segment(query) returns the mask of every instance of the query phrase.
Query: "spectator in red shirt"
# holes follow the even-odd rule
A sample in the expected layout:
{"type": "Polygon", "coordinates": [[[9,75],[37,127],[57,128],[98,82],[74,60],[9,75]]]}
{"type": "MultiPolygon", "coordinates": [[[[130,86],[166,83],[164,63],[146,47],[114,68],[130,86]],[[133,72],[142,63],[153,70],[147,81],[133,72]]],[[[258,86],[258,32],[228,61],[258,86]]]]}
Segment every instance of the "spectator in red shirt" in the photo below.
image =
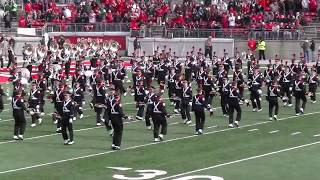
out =
{"type": "Polygon", "coordinates": [[[253,52],[255,52],[255,51],[257,47],[257,43],[255,39],[249,39],[248,41],[248,45],[249,49],[253,52]]]}
{"type": "Polygon", "coordinates": [[[106,15],[106,22],[109,23],[113,22],[114,18],[113,20],[113,12],[112,14],[111,10],[109,10],[106,15]]]}
{"type": "Polygon", "coordinates": [[[132,19],[131,23],[130,24],[130,29],[135,30],[139,30],[139,26],[136,20],[137,19],[132,19]]]}
{"type": "Polygon", "coordinates": [[[31,13],[32,9],[32,5],[30,1],[28,0],[26,4],[25,2],[25,8],[24,6],[25,12],[27,14],[31,13]]]}
{"type": "Polygon", "coordinates": [[[24,16],[20,16],[19,21],[19,27],[24,28],[27,26],[26,21],[24,16]]]}

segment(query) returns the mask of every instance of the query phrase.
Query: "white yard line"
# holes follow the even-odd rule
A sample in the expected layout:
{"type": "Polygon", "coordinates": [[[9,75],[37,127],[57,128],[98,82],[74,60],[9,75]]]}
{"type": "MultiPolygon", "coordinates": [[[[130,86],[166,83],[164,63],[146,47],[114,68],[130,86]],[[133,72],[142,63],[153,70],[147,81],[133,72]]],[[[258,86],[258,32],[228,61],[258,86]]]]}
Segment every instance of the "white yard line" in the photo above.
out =
{"type": "Polygon", "coordinates": [[[316,137],[319,137],[320,135],[320,134],[317,134],[312,136],[316,137]]]}
{"type": "Polygon", "coordinates": [[[258,131],[260,129],[251,129],[249,130],[247,131],[249,132],[258,131]]]}
{"type": "Polygon", "coordinates": [[[267,153],[259,155],[246,158],[233,161],[225,163],[223,163],[200,169],[195,170],[186,172],[184,173],[178,174],[171,176],[159,179],[157,180],[163,180],[170,179],[174,178],[191,174],[196,173],[207,170],[215,169],[216,168],[225,166],[230,165],[247,161],[256,159],[273,155],[294,150],[311,146],[320,144],[320,141],[316,141],[316,142],[305,144],[284,149],[267,153]]]}
{"type": "Polygon", "coordinates": [[[276,130],[268,132],[269,134],[273,134],[279,132],[279,130],[276,130]]]}
{"type": "Polygon", "coordinates": [[[217,127],[217,125],[215,125],[213,126],[206,127],[209,129],[217,127]]]}
{"type": "Polygon", "coordinates": [[[172,123],[169,123],[169,125],[174,125],[182,123],[180,122],[176,122],[172,123]]]}
{"type": "MultiPolygon", "coordinates": [[[[93,157],[101,155],[109,154],[118,151],[107,151],[105,152],[97,153],[88,155],[71,158],[62,160],[45,163],[21,168],[13,169],[5,171],[1,171],[0,174],[5,174],[7,173],[20,171],[30,169],[61,163],[66,162],[93,157]]],[[[250,127],[263,124],[271,123],[271,121],[264,121],[266,122],[261,122],[247,125],[241,126],[238,128],[228,128],[216,131],[215,131],[204,133],[204,135],[212,134],[222,132],[240,129],[248,127],[250,127]]],[[[154,143],[149,143],[130,147],[122,149],[122,151],[125,151],[153,145],[160,144],[162,144],[157,142],[152,142],[154,143]]],[[[193,138],[196,137],[200,137],[197,135],[192,135],[188,136],[184,136],[184,137],[170,139],[163,142],[162,143],[166,143],[180,140],[193,138]]],[[[280,119],[277,121],[284,121],[282,120],[292,119],[300,117],[304,117],[302,116],[291,116],[289,117],[280,119]]],[[[316,114],[320,114],[320,111],[317,112],[309,113],[304,114],[304,116],[316,114]]],[[[34,140],[38,137],[33,137],[34,140]]],[[[315,143],[317,144],[320,143],[320,141],[315,143]]],[[[94,127],[97,128],[99,127],[94,127]]],[[[93,129],[95,128],[90,128],[93,129]]],[[[77,130],[80,131],[82,130],[77,130]]],[[[56,135],[58,134],[53,134],[56,135]]]]}
{"type": "Polygon", "coordinates": [[[296,135],[303,133],[301,132],[295,132],[290,134],[293,136],[296,135]]]}

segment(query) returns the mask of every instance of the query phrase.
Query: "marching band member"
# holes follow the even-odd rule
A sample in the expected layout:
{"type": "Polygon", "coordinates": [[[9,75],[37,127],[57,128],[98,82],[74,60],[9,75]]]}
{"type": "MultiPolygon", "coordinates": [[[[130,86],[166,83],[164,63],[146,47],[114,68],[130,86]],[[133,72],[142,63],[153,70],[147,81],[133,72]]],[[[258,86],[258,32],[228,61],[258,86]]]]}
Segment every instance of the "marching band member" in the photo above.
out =
{"type": "Polygon", "coordinates": [[[316,67],[316,71],[319,76],[320,72],[320,59],[318,58],[316,62],[315,69],[316,67]]]}
{"type": "Polygon", "coordinates": [[[185,124],[191,124],[190,106],[192,105],[192,89],[188,82],[189,81],[184,80],[182,81],[183,85],[183,93],[181,101],[181,112],[182,120],[183,120],[185,124]]]}
{"type": "Polygon", "coordinates": [[[204,84],[203,79],[203,78],[205,74],[205,73],[204,69],[201,65],[200,68],[198,72],[197,73],[197,78],[196,76],[197,80],[197,83],[199,88],[203,87],[203,82],[204,84]]]}
{"type": "Polygon", "coordinates": [[[312,103],[316,103],[316,93],[319,80],[317,73],[315,68],[312,68],[311,74],[308,79],[309,89],[309,95],[311,99],[312,103]]]}
{"type": "Polygon", "coordinates": [[[200,135],[203,133],[205,121],[205,111],[206,105],[204,95],[202,89],[198,89],[197,91],[198,93],[193,97],[192,104],[192,111],[194,112],[196,121],[196,135],[200,135]]]}
{"type": "Polygon", "coordinates": [[[104,83],[101,79],[97,79],[97,85],[94,87],[93,92],[94,96],[94,100],[95,106],[94,104],[94,109],[96,113],[96,124],[97,126],[101,126],[103,121],[102,114],[103,107],[100,107],[105,104],[106,93],[106,89],[104,85],[104,83]]]}
{"type": "Polygon", "coordinates": [[[284,106],[288,105],[290,108],[292,105],[292,85],[293,81],[294,81],[292,72],[288,66],[285,66],[285,69],[281,76],[280,80],[281,90],[281,94],[283,98],[284,104],[284,106]]]}
{"type": "Polygon", "coordinates": [[[99,68],[102,75],[103,79],[106,83],[107,87],[108,86],[110,78],[110,73],[109,75],[110,69],[108,65],[107,66],[108,62],[106,61],[100,61],[100,68],[99,68]]]}
{"type": "Polygon", "coordinates": [[[141,82],[144,87],[145,78],[140,68],[139,70],[138,68],[137,73],[134,79],[135,79],[134,82],[134,86],[133,87],[139,86],[139,85],[141,82]]]}
{"type": "Polygon", "coordinates": [[[165,80],[167,73],[168,69],[167,71],[168,68],[167,65],[164,61],[164,59],[160,59],[160,62],[157,67],[157,79],[159,86],[160,84],[160,89],[162,93],[164,90],[164,86],[165,80]]]}
{"type": "Polygon", "coordinates": [[[149,88],[152,84],[152,80],[154,79],[155,71],[154,66],[152,60],[149,60],[145,68],[144,75],[146,79],[146,87],[149,88]]]}
{"type": "Polygon", "coordinates": [[[203,78],[203,89],[205,97],[206,104],[207,108],[209,108],[211,112],[213,111],[211,107],[213,98],[215,93],[215,83],[213,77],[209,74],[209,70],[208,68],[203,78]]]}
{"type": "MultiPolygon", "coordinates": [[[[271,64],[268,64],[267,67],[267,68],[264,72],[264,79],[267,86],[270,86],[272,82],[273,78],[274,80],[275,74],[275,73],[273,69],[271,64]]],[[[271,59],[270,62],[271,63],[271,59]]]]}
{"type": "Polygon", "coordinates": [[[220,95],[221,99],[220,97],[220,102],[222,110],[224,116],[227,117],[228,115],[228,99],[230,88],[230,84],[227,78],[225,78],[227,77],[223,78],[223,82],[220,87],[219,90],[220,95]]]}
{"type": "Polygon", "coordinates": [[[297,116],[300,115],[301,115],[305,112],[304,111],[306,104],[307,101],[306,96],[306,85],[304,81],[304,76],[301,72],[301,74],[297,76],[296,80],[294,82],[294,87],[295,105],[295,111],[297,116]],[[302,101],[302,105],[300,108],[300,101],[302,101]]]}
{"type": "Polygon", "coordinates": [[[136,83],[138,84],[135,88],[135,95],[134,99],[135,97],[136,106],[138,110],[136,117],[136,119],[141,120],[143,120],[144,106],[145,108],[144,100],[146,96],[145,89],[143,85],[143,81],[138,80],[136,83]]]}
{"type": "Polygon", "coordinates": [[[74,110],[74,114],[73,119],[75,122],[77,114],[77,113],[79,114],[79,118],[82,119],[83,117],[83,107],[82,107],[84,99],[84,94],[83,90],[80,85],[80,83],[76,82],[74,88],[73,93],[72,97],[73,95],[73,100],[75,103],[74,110]]]}
{"type": "Polygon", "coordinates": [[[192,61],[188,55],[186,58],[185,64],[185,68],[184,66],[185,70],[185,79],[189,82],[191,82],[192,78],[193,68],[194,70],[193,66],[194,66],[192,61]]]}
{"type": "Polygon", "coordinates": [[[237,82],[232,82],[230,89],[228,98],[229,118],[229,127],[231,128],[240,126],[239,125],[240,120],[241,122],[241,116],[242,112],[241,107],[239,103],[240,99],[239,89],[237,87],[237,82]],[[238,111],[237,112],[236,118],[234,121],[234,110],[238,111]]]}
{"type": "Polygon", "coordinates": [[[176,76],[175,70],[176,69],[172,68],[171,67],[170,72],[167,79],[168,79],[167,83],[168,91],[168,96],[172,104],[174,104],[174,100],[173,97],[175,89],[175,81],[177,74],[176,76]]]}
{"type": "Polygon", "coordinates": [[[119,68],[112,72],[111,78],[111,82],[114,86],[114,88],[118,90],[120,94],[124,94],[122,95],[126,96],[126,91],[123,85],[123,81],[125,77],[125,73],[123,72],[123,68],[120,66],[119,68]]]}
{"type": "Polygon", "coordinates": [[[33,113],[31,113],[32,121],[31,127],[35,127],[36,126],[36,122],[37,120],[40,125],[42,122],[42,118],[40,116],[40,106],[42,99],[42,94],[37,88],[37,87],[36,83],[32,83],[31,89],[29,95],[29,101],[28,99],[29,109],[30,107],[33,111],[33,113]]]}
{"type": "Polygon", "coordinates": [[[123,118],[127,118],[126,117],[123,112],[122,107],[120,100],[120,95],[116,93],[115,95],[114,93],[114,99],[110,101],[109,107],[106,108],[109,109],[110,113],[110,118],[113,129],[114,129],[113,134],[113,139],[111,148],[114,150],[120,150],[121,143],[122,139],[123,127],[123,118]]]}
{"type": "Polygon", "coordinates": [[[0,114],[4,109],[4,107],[3,98],[1,97],[5,96],[4,90],[2,88],[0,83],[0,114]]]}
{"type": "Polygon", "coordinates": [[[68,91],[64,92],[64,98],[62,110],[62,116],[61,114],[62,119],[61,121],[62,127],[61,132],[62,130],[62,135],[64,142],[65,145],[70,145],[74,144],[73,131],[73,126],[74,108],[74,103],[71,98],[71,95],[68,91]],[[69,136],[67,133],[67,128],[68,130],[69,136]]]}
{"type": "Polygon", "coordinates": [[[16,140],[23,140],[23,136],[25,132],[26,126],[26,120],[24,112],[25,110],[28,114],[29,112],[25,106],[22,94],[22,91],[14,91],[12,101],[13,115],[15,123],[14,126],[14,134],[13,139],[16,140]]]}
{"type": "Polygon", "coordinates": [[[281,93],[279,84],[277,83],[277,79],[273,79],[270,85],[269,87],[268,85],[267,95],[267,99],[269,103],[269,119],[270,121],[275,120],[277,120],[278,111],[279,111],[278,97],[280,97],[281,93]],[[273,108],[274,110],[274,115],[273,112],[273,108]]]}
{"type": "Polygon", "coordinates": [[[65,90],[65,85],[61,83],[60,84],[58,89],[54,91],[54,93],[52,97],[52,102],[54,103],[54,107],[58,116],[56,116],[54,123],[57,124],[57,128],[56,132],[58,133],[61,132],[61,119],[63,112],[63,102],[65,90]]]}
{"type": "Polygon", "coordinates": [[[243,104],[244,98],[243,99],[244,93],[244,83],[245,83],[243,74],[242,73],[241,65],[240,64],[236,64],[234,73],[233,74],[233,82],[237,82],[237,86],[239,91],[240,100],[240,104],[243,104]]]}
{"type": "Polygon", "coordinates": [[[153,130],[154,137],[154,141],[156,142],[163,141],[164,139],[164,137],[167,133],[167,119],[165,118],[169,117],[169,116],[166,111],[165,103],[164,103],[162,98],[160,94],[156,94],[154,100],[154,101],[151,106],[151,114],[152,120],[154,124],[154,132],[153,130]]]}
{"type": "Polygon", "coordinates": [[[152,112],[153,109],[152,108],[153,103],[155,100],[156,93],[155,95],[154,91],[154,87],[152,85],[150,88],[149,86],[147,97],[146,95],[145,101],[147,105],[147,109],[145,114],[145,118],[147,129],[151,130],[152,129],[150,119],[152,112]]]}
{"type": "Polygon", "coordinates": [[[253,107],[253,111],[255,112],[259,112],[262,111],[261,102],[260,98],[261,98],[262,91],[261,88],[263,80],[263,79],[260,72],[259,67],[257,67],[254,69],[254,73],[252,77],[253,78],[250,78],[248,83],[249,87],[250,95],[250,99],[253,107]]]}
{"type": "Polygon", "coordinates": [[[301,60],[299,64],[298,63],[299,71],[300,72],[301,72],[305,74],[310,75],[310,73],[308,69],[308,67],[305,60],[301,60]]]}
{"type": "Polygon", "coordinates": [[[181,104],[181,100],[183,95],[183,90],[182,90],[183,88],[182,83],[181,79],[182,81],[182,77],[181,75],[177,75],[174,83],[175,83],[174,95],[174,99],[175,103],[174,112],[178,114],[180,113],[181,104]]]}
{"type": "MultiPolygon", "coordinates": [[[[97,83],[97,80],[100,79],[100,74],[98,69],[95,69],[92,75],[91,75],[89,79],[90,85],[89,87],[92,89],[94,89],[97,83]]],[[[82,80],[81,76],[78,76],[77,82],[78,81],[82,81],[82,80]]],[[[80,75],[81,74],[76,74],[79,75],[80,75]]]]}
{"type": "MultiPolygon", "coordinates": [[[[82,74],[81,75],[81,70],[76,70],[76,71],[72,78],[72,87],[74,87],[76,83],[79,83],[80,86],[83,91],[85,90],[86,84],[86,76],[82,74]]],[[[96,77],[95,75],[94,78],[94,82],[96,78],[96,77]]],[[[93,77],[92,80],[93,82],[93,77]]]]}

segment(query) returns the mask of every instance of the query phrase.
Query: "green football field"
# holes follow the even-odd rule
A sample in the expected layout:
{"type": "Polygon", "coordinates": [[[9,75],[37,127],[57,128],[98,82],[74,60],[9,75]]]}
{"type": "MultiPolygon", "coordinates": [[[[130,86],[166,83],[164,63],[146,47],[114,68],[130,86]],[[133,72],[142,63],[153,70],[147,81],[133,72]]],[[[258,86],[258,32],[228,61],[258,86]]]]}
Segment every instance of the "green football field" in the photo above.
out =
{"type": "MultiPolygon", "coordinates": [[[[315,180],[319,179],[320,159],[318,155],[320,148],[320,103],[312,104],[308,102],[304,116],[295,116],[294,107],[280,107],[279,121],[273,122],[268,121],[268,111],[267,102],[263,101],[263,112],[252,112],[252,107],[242,106],[243,114],[240,127],[231,129],[227,127],[228,119],[223,117],[219,104],[219,97],[214,97],[215,113],[213,117],[206,116],[205,135],[198,136],[194,135],[195,129],[194,125],[184,125],[180,116],[175,116],[169,119],[168,133],[164,142],[154,143],[152,132],[146,129],[144,121],[135,121],[125,122],[121,151],[114,151],[110,149],[112,139],[104,127],[95,127],[95,115],[88,105],[91,98],[87,98],[86,104],[85,119],[74,121],[75,135],[75,144],[71,146],[64,146],[61,134],[56,134],[54,125],[49,115],[45,116],[43,124],[34,128],[30,127],[30,117],[28,123],[24,141],[13,141],[13,120],[10,102],[6,99],[5,111],[0,114],[0,180],[87,180],[129,179],[133,180],[156,179],[187,180],[195,179],[232,180],[297,180],[306,179],[315,180]]],[[[128,96],[121,99],[126,115],[135,116],[136,111],[132,96],[128,96]]],[[[53,111],[53,105],[46,101],[45,110],[47,114],[53,111]]],[[[167,102],[167,111],[173,114],[173,107],[167,102]]]]}

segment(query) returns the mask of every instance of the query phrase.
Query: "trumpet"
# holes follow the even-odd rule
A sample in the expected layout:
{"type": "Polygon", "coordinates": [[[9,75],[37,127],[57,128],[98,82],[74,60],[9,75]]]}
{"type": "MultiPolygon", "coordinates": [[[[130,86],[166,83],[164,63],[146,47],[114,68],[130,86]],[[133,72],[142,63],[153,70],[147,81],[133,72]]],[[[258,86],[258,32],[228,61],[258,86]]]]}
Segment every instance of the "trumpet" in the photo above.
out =
{"type": "Polygon", "coordinates": [[[24,48],[24,50],[23,51],[26,56],[31,56],[33,53],[33,46],[31,44],[27,44],[24,48]]]}
{"type": "Polygon", "coordinates": [[[44,46],[40,46],[37,50],[37,54],[39,58],[44,58],[46,54],[46,51],[44,46]]]}
{"type": "Polygon", "coordinates": [[[64,43],[63,47],[64,47],[65,56],[66,55],[70,55],[72,50],[71,44],[67,43],[64,43]]]}
{"type": "Polygon", "coordinates": [[[108,41],[106,41],[102,44],[102,48],[104,51],[108,51],[110,49],[110,45],[108,41]]]}
{"type": "Polygon", "coordinates": [[[87,49],[85,44],[83,43],[78,43],[77,48],[80,53],[87,49]]]}
{"type": "Polygon", "coordinates": [[[91,49],[95,51],[97,51],[99,49],[99,45],[97,41],[93,41],[90,45],[91,49]]]}

